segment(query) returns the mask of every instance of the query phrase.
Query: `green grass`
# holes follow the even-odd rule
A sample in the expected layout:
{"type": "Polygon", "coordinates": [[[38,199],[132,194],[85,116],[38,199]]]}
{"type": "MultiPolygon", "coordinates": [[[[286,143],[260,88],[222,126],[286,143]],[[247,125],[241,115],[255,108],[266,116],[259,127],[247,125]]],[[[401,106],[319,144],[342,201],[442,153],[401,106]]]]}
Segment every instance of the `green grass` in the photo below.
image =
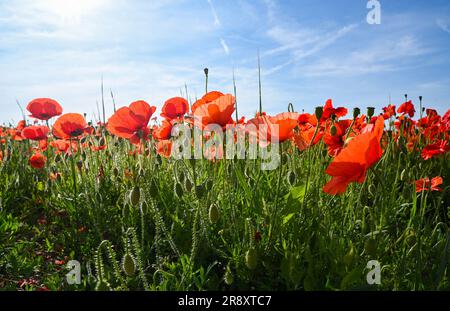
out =
{"type": "MultiPolygon", "coordinates": [[[[321,191],[328,178],[324,171],[330,160],[322,142],[302,154],[287,141],[283,146],[283,164],[275,171],[261,171],[259,160],[224,160],[213,163],[207,160],[182,160],[164,159],[154,153],[129,156],[130,143],[107,135],[107,151],[94,152],[86,147],[72,157],[55,155],[50,150],[46,170],[35,170],[28,165],[29,142],[6,141],[0,148],[9,148],[11,156],[0,165],[0,290],[17,290],[22,279],[35,279],[37,285],[23,285],[24,290],[36,290],[43,286],[53,290],[89,290],[110,288],[119,290],[348,290],[352,289],[389,290],[450,290],[448,253],[450,244],[448,187],[445,182],[449,176],[448,154],[424,161],[417,152],[409,152],[389,139],[383,158],[369,171],[364,184],[351,184],[343,196],[330,196],[321,191]],[[415,193],[414,181],[423,177],[439,176],[444,178],[444,191],[415,193]],[[82,266],[82,284],[70,286],[66,281],[67,265],[55,264],[55,260],[78,260],[82,266]],[[367,262],[373,258],[381,263],[381,284],[369,286],[366,281],[367,262]],[[121,262],[126,253],[135,258],[136,271],[134,276],[128,276],[122,271],[121,262]],[[251,249],[256,249],[255,269],[248,268],[245,254],[251,249]],[[219,218],[212,223],[208,212],[213,203],[219,210],[219,218]],[[50,171],[61,173],[61,179],[49,180],[50,171]],[[131,191],[137,187],[135,193],[131,199],[131,191]]],[[[89,136],[88,141],[98,146],[99,138],[89,136]]]]}

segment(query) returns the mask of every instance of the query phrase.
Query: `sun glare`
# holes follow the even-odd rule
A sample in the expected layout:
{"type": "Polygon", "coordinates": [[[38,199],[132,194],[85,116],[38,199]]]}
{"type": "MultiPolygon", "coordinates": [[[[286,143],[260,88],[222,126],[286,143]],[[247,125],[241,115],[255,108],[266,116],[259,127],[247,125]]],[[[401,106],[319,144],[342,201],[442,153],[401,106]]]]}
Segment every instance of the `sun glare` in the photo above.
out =
{"type": "Polygon", "coordinates": [[[64,22],[71,23],[76,23],[80,22],[81,18],[85,15],[91,14],[101,7],[105,2],[105,0],[95,0],[97,1],[89,0],[47,0],[46,6],[50,11],[61,18],[64,22]]]}

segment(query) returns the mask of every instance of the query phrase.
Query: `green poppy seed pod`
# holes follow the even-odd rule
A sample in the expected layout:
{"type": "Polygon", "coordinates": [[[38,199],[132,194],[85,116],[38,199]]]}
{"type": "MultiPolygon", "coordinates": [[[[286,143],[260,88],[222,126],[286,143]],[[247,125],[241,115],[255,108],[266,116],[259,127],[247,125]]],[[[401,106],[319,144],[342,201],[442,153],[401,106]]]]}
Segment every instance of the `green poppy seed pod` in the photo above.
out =
{"type": "Polygon", "coordinates": [[[136,264],[135,260],[131,254],[127,253],[126,253],[123,258],[122,261],[122,269],[126,275],[130,277],[134,276],[136,269],[136,264]]]}
{"type": "Polygon", "coordinates": [[[177,182],[175,185],[175,194],[180,198],[182,198],[183,194],[183,192],[184,192],[181,184],[177,182]]]}
{"type": "Polygon", "coordinates": [[[224,278],[225,283],[230,286],[231,285],[233,284],[234,280],[233,275],[230,268],[228,267],[230,266],[228,266],[225,273],[224,278]]]}
{"type": "Polygon", "coordinates": [[[323,114],[323,107],[321,106],[319,106],[315,108],[315,115],[318,121],[319,120],[320,120],[323,114]]]}
{"type": "Polygon", "coordinates": [[[288,181],[291,186],[295,184],[296,179],[296,175],[294,171],[290,171],[288,174],[288,181]]]}
{"type": "Polygon", "coordinates": [[[196,194],[199,199],[203,198],[203,197],[205,193],[205,185],[203,184],[201,184],[195,187],[196,194]]]}
{"type": "Polygon", "coordinates": [[[369,119],[372,118],[373,114],[374,116],[375,108],[373,107],[368,107],[367,110],[367,115],[369,119]]]}
{"type": "Polygon", "coordinates": [[[188,178],[186,178],[185,183],[185,187],[187,192],[191,192],[193,187],[193,185],[192,181],[188,178]]]}
{"type": "Polygon", "coordinates": [[[112,289],[110,285],[107,281],[103,280],[102,280],[98,282],[95,288],[96,291],[111,291],[112,289]]]}
{"type": "Polygon", "coordinates": [[[376,187],[372,184],[370,184],[368,188],[368,191],[371,196],[375,197],[376,193],[376,187]]]}
{"type": "Polygon", "coordinates": [[[353,246],[351,246],[350,249],[344,257],[343,260],[345,265],[347,266],[351,266],[355,258],[355,251],[353,246]]]}
{"type": "Polygon", "coordinates": [[[337,134],[337,129],[335,125],[332,125],[330,129],[330,133],[333,137],[334,136],[337,134]]]}
{"type": "Polygon", "coordinates": [[[406,101],[407,101],[408,95],[409,94],[404,94],[405,100],[406,101]]]}
{"type": "Polygon", "coordinates": [[[356,107],[353,109],[353,118],[355,119],[359,116],[361,111],[360,112],[360,108],[356,107]]]}
{"type": "Polygon", "coordinates": [[[140,188],[137,186],[135,186],[132,190],[130,194],[130,200],[133,206],[135,206],[139,204],[140,198],[140,188]]]}
{"type": "Polygon", "coordinates": [[[209,209],[209,219],[212,224],[217,223],[220,217],[220,212],[218,206],[215,204],[211,204],[210,208],[209,209]]]}
{"type": "Polygon", "coordinates": [[[204,73],[207,77],[209,73],[209,69],[208,68],[204,68],[204,73]]]}
{"type": "Polygon", "coordinates": [[[257,249],[251,248],[246,252],[245,257],[246,265],[250,270],[254,270],[257,266],[258,262],[258,254],[256,250],[257,249]]]}
{"type": "Polygon", "coordinates": [[[369,256],[373,257],[376,255],[377,249],[377,244],[375,239],[371,238],[369,238],[365,243],[365,251],[369,256]]]}
{"type": "Polygon", "coordinates": [[[400,179],[401,181],[405,181],[407,177],[407,172],[406,168],[404,169],[403,169],[400,175],[400,179]]]}

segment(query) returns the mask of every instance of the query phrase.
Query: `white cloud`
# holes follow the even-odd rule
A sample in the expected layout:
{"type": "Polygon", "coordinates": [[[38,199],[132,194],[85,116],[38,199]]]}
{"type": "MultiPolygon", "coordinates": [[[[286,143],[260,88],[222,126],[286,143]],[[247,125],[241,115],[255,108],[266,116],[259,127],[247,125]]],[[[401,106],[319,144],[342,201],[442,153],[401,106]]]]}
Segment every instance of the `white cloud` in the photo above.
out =
{"type": "Polygon", "coordinates": [[[225,53],[225,54],[229,55],[230,54],[230,50],[229,47],[224,39],[222,38],[220,41],[221,44],[225,53]]]}
{"type": "Polygon", "coordinates": [[[212,0],[207,0],[210,6],[211,10],[214,20],[214,25],[216,26],[220,26],[221,24],[221,23],[215,8],[212,2],[212,0]]]}

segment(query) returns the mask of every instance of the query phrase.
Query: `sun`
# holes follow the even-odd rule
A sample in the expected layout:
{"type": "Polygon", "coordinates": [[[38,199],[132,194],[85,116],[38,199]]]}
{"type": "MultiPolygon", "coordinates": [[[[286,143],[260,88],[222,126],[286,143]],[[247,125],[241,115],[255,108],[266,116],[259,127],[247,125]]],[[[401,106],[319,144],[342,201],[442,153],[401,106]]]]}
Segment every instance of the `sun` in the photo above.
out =
{"type": "Polygon", "coordinates": [[[80,22],[81,18],[85,15],[92,13],[101,7],[107,0],[51,0],[47,0],[46,6],[48,10],[61,18],[65,22],[72,23],[76,23],[80,22]]]}

